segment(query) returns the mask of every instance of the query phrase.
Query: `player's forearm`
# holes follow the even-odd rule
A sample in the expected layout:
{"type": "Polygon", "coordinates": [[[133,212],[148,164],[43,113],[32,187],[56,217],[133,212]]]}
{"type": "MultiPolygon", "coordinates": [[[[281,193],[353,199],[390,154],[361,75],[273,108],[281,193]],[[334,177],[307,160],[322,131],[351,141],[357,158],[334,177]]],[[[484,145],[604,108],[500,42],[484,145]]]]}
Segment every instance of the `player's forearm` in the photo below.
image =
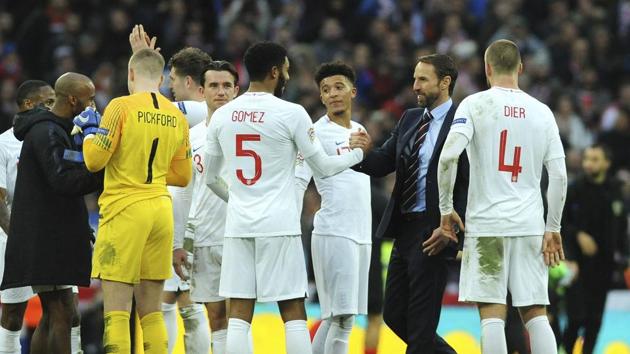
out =
{"type": "Polygon", "coordinates": [[[208,154],[206,158],[207,162],[207,166],[210,166],[206,171],[206,185],[219,197],[226,202],[228,202],[229,194],[229,189],[228,185],[219,174],[222,169],[223,163],[223,156],[216,156],[208,154]]]}
{"type": "Polygon", "coordinates": [[[296,199],[298,211],[298,215],[301,215],[303,207],[303,201],[305,192],[308,186],[309,182],[304,179],[300,177],[295,177],[295,181],[296,199]]]}
{"type": "Polygon", "coordinates": [[[359,149],[352,149],[352,152],[346,154],[329,156],[322,149],[318,149],[318,152],[311,156],[305,159],[308,164],[316,176],[321,177],[327,177],[335,175],[356,164],[362,161],[363,157],[363,150],[359,149]]]}
{"type": "Polygon", "coordinates": [[[450,133],[446,140],[440,156],[438,170],[439,207],[442,215],[446,215],[452,213],[453,209],[453,194],[454,186],[456,181],[458,161],[459,157],[468,144],[468,139],[463,134],[457,133],[450,133]]]}
{"type": "Polygon", "coordinates": [[[85,137],[83,145],[83,154],[85,164],[87,168],[90,172],[96,172],[102,170],[106,166],[110,159],[112,155],[111,153],[101,148],[93,143],[93,137],[85,137]]]}
{"type": "Polygon", "coordinates": [[[547,193],[548,208],[546,226],[546,231],[559,232],[561,228],[561,223],[563,208],[565,203],[567,188],[567,175],[564,157],[545,162],[549,176],[549,183],[547,193]]]}
{"type": "Polygon", "coordinates": [[[8,236],[9,231],[10,219],[10,212],[7,206],[6,201],[6,190],[2,188],[0,188],[0,226],[8,236]]]}
{"type": "Polygon", "coordinates": [[[190,158],[185,158],[187,159],[175,160],[172,161],[166,176],[166,181],[167,185],[172,186],[183,187],[187,186],[190,182],[192,178],[192,163],[190,158]]]}
{"type": "Polygon", "coordinates": [[[184,244],[184,239],[186,227],[192,202],[192,189],[194,184],[192,182],[186,187],[168,187],[172,197],[174,222],[174,238],[173,249],[183,248],[184,244]]]}

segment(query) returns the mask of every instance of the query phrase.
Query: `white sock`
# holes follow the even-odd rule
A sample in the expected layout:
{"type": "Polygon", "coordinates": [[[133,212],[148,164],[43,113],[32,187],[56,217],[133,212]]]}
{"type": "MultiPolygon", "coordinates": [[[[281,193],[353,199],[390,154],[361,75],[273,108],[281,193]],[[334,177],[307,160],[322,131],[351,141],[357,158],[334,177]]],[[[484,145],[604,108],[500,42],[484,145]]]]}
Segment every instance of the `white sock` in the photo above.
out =
{"type": "Polygon", "coordinates": [[[313,354],[325,354],[325,348],[327,335],[330,328],[331,322],[330,318],[322,320],[313,339],[312,346],[312,350],[313,354]]]}
{"type": "Polygon", "coordinates": [[[334,316],[331,321],[330,329],[326,338],[325,353],[328,354],[348,354],[349,338],[354,322],[354,315],[346,315],[344,316],[334,316]]]}
{"type": "Polygon", "coordinates": [[[21,354],[20,334],[21,332],[20,330],[16,331],[11,331],[4,328],[0,326],[0,353],[5,354],[21,354]]]}
{"type": "Polygon", "coordinates": [[[225,354],[253,354],[250,350],[248,337],[251,325],[246,321],[234,318],[230,318],[228,321],[228,325],[226,343],[226,347],[225,354]]]}
{"type": "Polygon", "coordinates": [[[178,309],[183,320],[185,330],[184,339],[186,353],[209,353],[210,347],[210,332],[208,320],[205,313],[203,305],[199,304],[194,304],[178,309]]]}
{"type": "Polygon", "coordinates": [[[177,339],[178,332],[177,323],[177,319],[176,304],[162,303],[162,309],[164,320],[166,326],[168,338],[168,354],[172,353],[177,339]]]}
{"type": "Polygon", "coordinates": [[[532,354],[557,354],[557,346],[554,334],[548,320],[547,316],[538,316],[533,318],[525,324],[525,326],[529,334],[531,351],[532,354]]]}
{"type": "Polygon", "coordinates": [[[226,329],[221,329],[223,330],[212,331],[212,354],[225,354],[226,347],[227,331],[226,329]]]}
{"type": "Polygon", "coordinates": [[[507,347],[505,333],[505,324],[504,320],[497,318],[481,319],[481,345],[483,354],[507,354],[507,347]]]}
{"type": "Polygon", "coordinates": [[[307,324],[305,320],[294,320],[285,322],[285,331],[286,353],[289,354],[312,354],[312,348],[310,340],[310,336],[307,328],[307,324]]]}
{"type": "Polygon", "coordinates": [[[253,339],[253,332],[251,328],[251,326],[248,332],[248,344],[249,352],[252,353],[254,352],[253,339]]]}
{"type": "Polygon", "coordinates": [[[81,354],[83,353],[81,345],[81,326],[79,325],[71,328],[71,353],[74,354],[81,354]]]}

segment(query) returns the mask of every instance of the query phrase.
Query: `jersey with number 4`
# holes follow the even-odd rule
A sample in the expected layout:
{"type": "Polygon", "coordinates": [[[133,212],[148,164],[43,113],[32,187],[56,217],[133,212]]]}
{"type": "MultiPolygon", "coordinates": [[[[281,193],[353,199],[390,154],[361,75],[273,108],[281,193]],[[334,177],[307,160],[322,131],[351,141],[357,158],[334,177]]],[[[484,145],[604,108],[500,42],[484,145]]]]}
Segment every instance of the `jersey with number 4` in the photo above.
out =
{"type": "Polygon", "coordinates": [[[557,125],[552,112],[546,105],[520,90],[494,87],[470,96],[463,100],[456,111],[451,129],[449,134],[461,133],[468,138],[467,152],[470,164],[470,180],[466,218],[466,236],[515,236],[542,235],[545,230],[540,182],[544,162],[565,157],[557,125]]]}
{"type": "Polygon", "coordinates": [[[259,92],[247,92],[216,110],[209,125],[207,153],[214,156],[223,156],[227,170],[229,189],[229,197],[225,237],[249,237],[295,235],[301,235],[294,178],[295,162],[298,148],[306,159],[317,152],[317,142],[311,120],[304,108],[276,97],[272,94],[259,92]]]}

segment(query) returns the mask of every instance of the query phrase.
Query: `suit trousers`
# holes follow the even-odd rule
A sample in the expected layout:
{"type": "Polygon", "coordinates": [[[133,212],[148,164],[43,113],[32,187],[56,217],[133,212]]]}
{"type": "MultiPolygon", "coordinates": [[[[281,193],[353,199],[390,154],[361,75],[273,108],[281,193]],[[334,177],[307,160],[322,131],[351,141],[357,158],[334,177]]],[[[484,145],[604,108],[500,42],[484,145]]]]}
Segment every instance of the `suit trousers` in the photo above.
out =
{"type": "Polygon", "coordinates": [[[444,255],[429,256],[422,252],[422,242],[428,238],[433,230],[428,223],[425,217],[420,217],[413,220],[402,220],[400,227],[401,232],[394,243],[389,265],[386,283],[383,315],[384,321],[396,335],[400,337],[407,345],[406,354],[424,354],[443,353],[456,354],[455,350],[444,341],[436,332],[441,310],[441,304],[447,278],[447,264],[444,255]]]}

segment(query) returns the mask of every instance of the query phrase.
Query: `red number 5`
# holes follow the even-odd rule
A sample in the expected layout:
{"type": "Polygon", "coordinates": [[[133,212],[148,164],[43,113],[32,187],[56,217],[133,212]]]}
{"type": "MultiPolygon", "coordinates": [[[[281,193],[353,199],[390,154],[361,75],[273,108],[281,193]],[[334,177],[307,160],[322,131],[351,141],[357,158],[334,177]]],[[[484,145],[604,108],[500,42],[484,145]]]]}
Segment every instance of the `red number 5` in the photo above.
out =
{"type": "Polygon", "coordinates": [[[260,134],[236,134],[236,157],[252,157],[254,160],[254,166],[255,174],[253,178],[249,179],[244,177],[242,169],[237,169],[236,172],[237,177],[243,184],[248,185],[252,185],[256,183],[260,178],[262,173],[262,164],[260,156],[253,150],[243,149],[243,142],[248,141],[260,141],[261,139],[260,134]]]}
{"type": "Polygon", "coordinates": [[[512,172],[511,181],[516,183],[518,180],[518,174],[522,172],[522,168],[520,165],[521,147],[515,145],[512,165],[505,164],[505,153],[507,141],[507,130],[503,130],[500,134],[499,160],[499,165],[498,170],[504,172],[512,172]]]}

